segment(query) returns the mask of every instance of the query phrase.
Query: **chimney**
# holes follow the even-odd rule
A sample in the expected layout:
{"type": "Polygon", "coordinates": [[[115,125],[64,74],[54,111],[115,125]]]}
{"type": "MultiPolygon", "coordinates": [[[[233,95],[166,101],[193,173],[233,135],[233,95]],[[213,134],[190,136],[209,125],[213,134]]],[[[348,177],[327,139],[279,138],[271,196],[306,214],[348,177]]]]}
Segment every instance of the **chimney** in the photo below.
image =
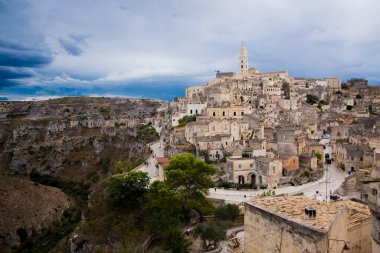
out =
{"type": "Polygon", "coordinates": [[[315,209],[311,206],[307,206],[305,209],[305,219],[316,219],[316,209],[315,209]]]}

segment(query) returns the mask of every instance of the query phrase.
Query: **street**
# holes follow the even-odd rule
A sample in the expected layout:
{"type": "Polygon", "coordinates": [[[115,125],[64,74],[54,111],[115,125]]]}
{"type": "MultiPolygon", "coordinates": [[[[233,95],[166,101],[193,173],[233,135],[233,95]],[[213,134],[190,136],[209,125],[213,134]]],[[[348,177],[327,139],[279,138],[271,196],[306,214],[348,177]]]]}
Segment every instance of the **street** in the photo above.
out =
{"type": "MultiPolygon", "coordinates": [[[[326,174],[327,176],[327,195],[339,188],[340,186],[348,175],[348,173],[341,170],[342,169],[337,168],[334,162],[328,166],[327,174],[326,171],[322,178],[317,181],[305,184],[298,186],[294,186],[280,187],[275,190],[276,195],[281,194],[295,194],[302,193],[307,196],[311,197],[315,197],[320,200],[325,200],[326,194],[326,174]],[[318,194],[315,193],[318,191],[318,194]]],[[[238,203],[246,201],[253,197],[260,196],[265,190],[235,190],[215,189],[213,188],[209,190],[209,195],[211,198],[224,200],[228,203],[238,203]]],[[[322,139],[319,143],[326,145],[323,156],[327,153],[329,153],[331,158],[331,147],[326,143],[329,143],[329,139],[322,139]]]]}
{"type": "MultiPolygon", "coordinates": [[[[327,170],[325,170],[322,178],[317,181],[297,186],[292,186],[280,187],[274,190],[276,194],[296,194],[303,193],[305,196],[314,197],[322,201],[326,199],[326,184],[327,186],[327,197],[329,195],[341,186],[348,174],[347,172],[343,171],[339,168],[338,169],[333,161],[331,165],[324,165],[327,170]],[[327,177],[327,185],[326,182],[326,175],[327,177]]],[[[265,190],[231,190],[210,188],[209,191],[209,197],[216,199],[224,200],[228,203],[238,203],[246,201],[253,197],[260,196],[265,190]]],[[[152,152],[151,156],[146,160],[147,164],[139,167],[138,170],[148,173],[151,183],[158,179],[156,164],[157,162],[156,157],[164,157],[164,151],[162,147],[160,147],[160,142],[158,141],[150,145],[152,152]]],[[[330,154],[331,158],[331,146],[328,144],[330,139],[323,139],[319,142],[327,147],[324,150],[323,159],[326,153],[330,154]]],[[[154,125],[157,131],[162,130],[154,125]]]]}

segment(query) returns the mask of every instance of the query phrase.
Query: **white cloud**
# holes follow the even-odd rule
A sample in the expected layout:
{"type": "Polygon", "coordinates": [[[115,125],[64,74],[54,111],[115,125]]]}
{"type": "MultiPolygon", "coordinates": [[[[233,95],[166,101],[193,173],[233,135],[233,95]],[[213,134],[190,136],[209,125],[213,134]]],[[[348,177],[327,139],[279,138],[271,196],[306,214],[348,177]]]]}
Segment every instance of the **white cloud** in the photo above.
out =
{"type": "Polygon", "coordinates": [[[373,81],[380,81],[377,71],[380,67],[380,14],[380,0],[322,0],[316,1],[294,0],[237,0],[149,1],[145,0],[137,1],[57,1],[46,0],[36,4],[30,0],[31,9],[29,15],[33,32],[46,35],[46,41],[56,53],[53,63],[43,71],[52,75],[63,72],[69,73],[72,79],[57,77],[53,82],[78,82],[82,79],[89,78],[95,83],[103,81],[117,82],[123,80],[152,78],[166,76],[181,76],[208,78],[214,74],[214,70],[229,71],[237,71],[238,66],[237,61],[241,40],[249,50],[251,65],[264,70],[288,69],[293,76],[339,76],[346,78],[357,76],[372,78],[373,81]],[[59,38],[71,34],[85,34],[86,44],[85,53],[75,57],[66,54],[58,42],[59,38]]]}

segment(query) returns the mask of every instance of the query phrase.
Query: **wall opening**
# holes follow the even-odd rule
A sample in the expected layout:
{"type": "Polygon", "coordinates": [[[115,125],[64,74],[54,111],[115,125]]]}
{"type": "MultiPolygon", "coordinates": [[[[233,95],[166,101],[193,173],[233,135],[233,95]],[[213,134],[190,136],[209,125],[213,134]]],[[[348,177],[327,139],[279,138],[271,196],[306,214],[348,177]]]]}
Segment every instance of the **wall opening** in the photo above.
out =
{"type": "Polygon", "coordinates": [[[22,228],[18,228],[16,231],[16,232],[18,235],[20,240],[20,244],[22,244],[27,238],[28,237],[27,232],[26,230],[22,228]]]}

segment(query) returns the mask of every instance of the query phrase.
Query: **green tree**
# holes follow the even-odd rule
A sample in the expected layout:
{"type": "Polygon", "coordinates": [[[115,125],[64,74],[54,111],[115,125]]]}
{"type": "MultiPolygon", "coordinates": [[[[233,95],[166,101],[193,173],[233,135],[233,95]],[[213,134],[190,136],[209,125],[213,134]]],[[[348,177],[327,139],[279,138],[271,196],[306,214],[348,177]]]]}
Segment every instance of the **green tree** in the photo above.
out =
{"type": "Polygon", "coordinates": [[[173,228],[167,232],[165,241],[166,249],[173,253],[185,253],[189,252],[189,248],[191,244],[191,242],[187,239],[185,237],[183,233],[180,229],[176,228],[173,228]]]}
{"type": "Polygon", "coordinates": [[[183,200],[186,200],[186,206],[196,211],[200,215],[200,219],[202,220],[204,211],[211,210],[213,206],[212,202],[205,197],[208,192],[208,189],[212,187],[213,183],[210,177],[216,172],[213,166],[199,159],[197,159],[191,154],[185,153],[187,154],[179,154],[171,158],[169,165],[165,169],[166,181],[165,181],[168,187],[175,192],[180,195],[183,200]]]}
{"type": "Polygon", "coordinates": [[[318,97],[310,94],[307,94],[306,98],[308,99],[306,101],[307,103],[312,105],[313,104],[318,103],[319,99],[318,97]]]}
{"type": "Polygon", "coordinates": [[[128,206],[128,205],[137,201],[142,197],[146,190],[149,184],[149,178],[147,173],[131,171],[127,174],[122,174],[114,175],[111,179],[108,190],[109,194],[108,200],[110,204],[116,207],[122,208],[128,206]]]}
{"type": "Polygon", "coordinates": [[[182,127],[186,125],[188,123],[192,121],[196,121],[196,117],[194,114],[193,116],[185,115],[184,117],[179,120],[179,124],[178,127],[182,127]]]}
{"type": "Polygon", "coordinates": [[[208,222],[206,223],[202,223],[198,225],[195,231],[195,237],[197,238],[199,237],[203,242],[203,248],[207,250],[211,248],[212,247],[216,248],[218,246],[219,242],[225,239],[226,237],[226,230],[227,226],[223,223],[217,222],[219,223],[214,223],[208,222]]]}
{"type": "Polygon", "coordinates": [[[151,215],[148,221],[148,226],[152,234],[159,237],[159,236],[164,234],[174,227],[178,227],[184,219],[183,211],[184,209],[183,205],[183,201],[180,195],[168,188],[165,182],[160,181],[156,181],[151,184],[147,194],[147,200],[144,207],[151,215]]]}
{"type": "Polygon", "coordinates": [[[216,208],[215,213],[220,219],[225,220],[233,221],[234,220],[239,216],[240,212],[238,205],[232,204],[228,204],[226,205],[222,205],[216,208]]]}

